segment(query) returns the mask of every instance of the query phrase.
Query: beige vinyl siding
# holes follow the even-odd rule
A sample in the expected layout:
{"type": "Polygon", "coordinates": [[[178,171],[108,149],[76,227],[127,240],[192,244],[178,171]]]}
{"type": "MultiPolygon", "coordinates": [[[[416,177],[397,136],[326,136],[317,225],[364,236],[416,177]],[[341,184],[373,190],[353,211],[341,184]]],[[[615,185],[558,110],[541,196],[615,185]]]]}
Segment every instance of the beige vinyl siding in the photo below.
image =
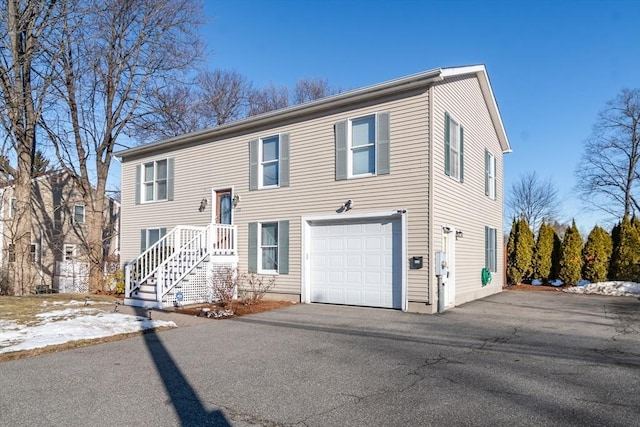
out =
{"type": "Polygon", "coordinates": [[[463,237],[456,241],[455,256],[456,270],[455,275],[456,305],[500,291],[503,284],[503,259],[502,255],[503,235],[503,160],[502,151],[476,77],[471,76],[447,80],[434,86],[434,115],[433,119],[434,155],[434,204],[432,228],[435,250],[442,250],[442,226],[447,225],[463,231],[463,237]],[[461,183],[444,174],[444,121],[446,111],[464,127],[464,182],[461,183]],[[484,288],[481,284],[481,272],[485,262],[485,225],[497,229],[497,272],[493,274],[492,283],[484,288]],[[497,182],[496,201],[485,195],[484,179],[485,163],[485,149],[489,150],[496,158],[496,176],[497,182]]]}
{"type": "MultiPolygon", "coordinates": [[[[177,225],[207,225],[211,219],[211,189],[232,187],[241,200],[234,212],[234,223],[238,225],[240,269],[247,272],[248,222],[290,220],[289,261],[289,274],[278,276],[274,292],[301,294],[301,226],[303,216],[335,215],[335,219],[345,219],[350,213],[337,214],[336,210],[346,199],[354,199],[354,209],[350,212],[358,214],[406,209],[408,217],[408,256],[425,256],[425,267],[420,270],[408,270],[408,300],[426,302],[428,298],[429,256],[427,220],[428,204],[428,107],[427,92],[423,89],[360,105],[349,110],[343,109],[319,117],[305,118],[280,126],[195,145],[138,159],[126,158],[122,168],[122,261],[126,262],[136,257],[140,248],[139,236],[141,228],[162,227],[170,229],[177,225]],[[338,121],[380,112],[390,112],[390,175],[335,181],[335,157],[334,124],[338,121]],[[248,144],[250,140],[270,136],[278,133],[288,133],[290,140],[290,187],[249,191],[249,157],[248,144]],[[135,205],[135,166],[143,162],[170,157],[175,158],[174,201],[135,205]],[[202,198],[207,198],[209,203],[205,212],[197,212],[202,198]]],[[[408,268],[408,260],[404,260],[403,268],[408,268]]]]}

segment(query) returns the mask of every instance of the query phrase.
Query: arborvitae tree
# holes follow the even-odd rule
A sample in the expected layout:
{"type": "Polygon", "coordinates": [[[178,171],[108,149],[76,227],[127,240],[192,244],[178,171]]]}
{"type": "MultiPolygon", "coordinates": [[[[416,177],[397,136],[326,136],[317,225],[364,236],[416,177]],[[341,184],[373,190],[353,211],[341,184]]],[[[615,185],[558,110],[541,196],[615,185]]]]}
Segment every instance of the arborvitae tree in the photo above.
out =
{"type": "Polygon", "coordinates": [[[535,243],[533,234],[528,225],[526,219],[522,218],[518,221],[514,221],[509,239],[508,250],[508,263],[507,274],[510,282],[516,284],[522,281],[522,279],[530,277],[532,270],[532,259],[535,243]]]}
{"type": "Polygon", "coordinates": [[[583,249],[583,266],[582,277],[591,282],[598,282],[605,281],[607,278],[612,250],[612,241],[611,237],[606,230],[596,225],[589,234],[587,241],[583,249]]]}
{"type": "Polygon", "coordinates": [[[631,222],[626,214],[615,230],[611,260],[610,273],[611,278],[615,280],[640,280],[640,233],[636,227],[631,222]]]}
{"type": "Polygon", "coordinates": [[[553,260],[552,258],[554,246],[554,238],[555,232],[553,228],[543,220],[539,230],[533,258],[533,277],[548,282],[552,275],[553,260]]]}
{"type": "Polygon", "coordinates": [[[554,229],[553,240],[552,265],[552,271],[551,278],[558,278],[560,270],[560,262],[562,255],[562,241],[553,226],[550,227],[554,229]]]}
{"type": "Polygon", "coordinates": [[[507,243],[507,258],[506,262],[507,278],[507,282],[513,284],[517,284],[513,279],[513,273],[512,269],[514,268],[515,260],[515,243],[517,227],[517,222],[514,216],[507,243]]]}
{"type": "Polygon", "coordinates": [[[562,244],[562,253],[560,263],[559,279],[563,281],[567,285],[574,285],[581,279],[582,263],[582,251],[583,243],[578,229],[574,220],[571,227],[566,232],[562,244]]]}

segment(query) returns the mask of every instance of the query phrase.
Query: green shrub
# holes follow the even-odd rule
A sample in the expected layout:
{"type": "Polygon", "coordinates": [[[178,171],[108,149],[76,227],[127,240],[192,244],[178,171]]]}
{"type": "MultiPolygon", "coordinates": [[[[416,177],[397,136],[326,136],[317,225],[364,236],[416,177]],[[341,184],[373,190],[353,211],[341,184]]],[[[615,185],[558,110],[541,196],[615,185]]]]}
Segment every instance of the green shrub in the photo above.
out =
{"type": "Polygon", "coordinates": [[[509,282],[515,284],[519,283],[524,279],[530,277],[532,272],[532,260],[535,243],[533,234],[528,225],[526,220],[523,216],[518,222],[514,219],[508,243],[507,254],[507,274],[509,282]]]}
{"type": "Polygon", "coordinates": [[[620,223],[612,230],[613,246],[610,268],[610,278],[617,280],[628,280],[632,281],[640,279],[640,231],[632,223],[626,214],[620,223]]]}
{"type": "Polygon", "coordinates": [[[554,264],[553,254],[554,256],[554,245],[556,234],[554,228],[543,220],[539,230],[533,258],[533,277],[548,282],[552,277],[554,264]]]}
{"type": "Polygon", "coordinates": [[[574,285],[581,279],[582,263],[582,248],[583,246],[580,234],[574,220],[571,227],[566,232],[562,244],[561,249],[560,268],[558,278],[563,281],[567,285],[574,285]]]}
{"type": "Polygon", "coordinates": [[[604,281],[608,278],[609,265],[612,252],[612,241],[611,237],[606,230],[596,225],[589,234],[587,241],[583,249],[583,263],[582,278],[594,283],[604,281]]]}

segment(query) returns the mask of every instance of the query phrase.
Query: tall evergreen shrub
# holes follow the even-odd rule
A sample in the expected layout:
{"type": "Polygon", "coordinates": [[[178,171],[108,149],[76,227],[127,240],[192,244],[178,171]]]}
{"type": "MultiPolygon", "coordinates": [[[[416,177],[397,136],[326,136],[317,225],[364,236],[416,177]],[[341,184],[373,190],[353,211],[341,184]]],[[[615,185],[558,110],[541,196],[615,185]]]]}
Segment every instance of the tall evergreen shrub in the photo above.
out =
{"type": "Polygon", "coordinates": [[[521,282],[525,278],[530,278],[532,271],[532,260],[535,243],[533,234],[527,223],[526,219],[523,217],[517,221],[514,218],[508,244],[508,265],[507,270],[508,280],[512,283],[516,284],[521,282]]]}
{"type": "Polygon", "coordinates": [[[560,269],[558,277],[561,280],[567,285],[574,285],[581,279],[582,263],[582,251],[583,245],[579,231],[573,219],[572,225],[566,232],[562,243],[560,263],[560,269]]]}
{"type": "Polygon", "coordinates": [[[555,231],[552,226],[548,224],[543,220],[538,232],[538,236],[534,252],[533,261],[533,277],[547,282],[551,279],[553,271],[553,261],[554,241],[555,231]]]}
{"type": "Polygon", "coordinates": [[[587,241],[583,249],[583,263],[582,278],[592,282],[597,282],[606,281],[608,274],[609,266],[612,250],[612,239],[608,232],[602,228],[596,225],[589,234],[587,241]]]}
{"type": "Polygon", "coordinates": [[[613,249],[611,257],[610,275],[613,280],[626,280],[633,281],[640,280],[640,232],[627,216],[625,215],[619,225],[614,228],[613,249]]]}

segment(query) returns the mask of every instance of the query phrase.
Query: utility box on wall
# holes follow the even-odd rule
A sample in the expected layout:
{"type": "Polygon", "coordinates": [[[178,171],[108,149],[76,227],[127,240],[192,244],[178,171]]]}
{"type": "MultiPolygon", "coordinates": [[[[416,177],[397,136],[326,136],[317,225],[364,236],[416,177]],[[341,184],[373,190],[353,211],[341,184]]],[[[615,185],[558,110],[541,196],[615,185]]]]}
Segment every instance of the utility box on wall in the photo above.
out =
{"type": "Polygon", "coordinates": [[[410,269],[419,269],[423,268],[423,257],[421,256],[415,256],[410,258],[410,269]]]}

